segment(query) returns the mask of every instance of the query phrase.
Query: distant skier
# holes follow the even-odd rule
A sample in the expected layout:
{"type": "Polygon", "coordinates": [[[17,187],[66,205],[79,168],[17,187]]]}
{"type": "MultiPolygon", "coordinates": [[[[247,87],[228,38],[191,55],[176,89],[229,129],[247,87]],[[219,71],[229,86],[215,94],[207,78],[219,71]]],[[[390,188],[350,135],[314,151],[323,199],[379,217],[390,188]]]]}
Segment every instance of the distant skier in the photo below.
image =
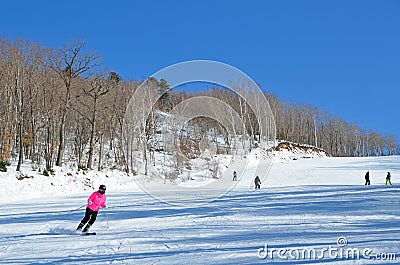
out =
{"type": "Polygon", "coordinates": [[[259,177],[260,176],[256,176],[255,181],[254,179],[255,185],[255,189],[260,189],[261,181],[259,177]]]}
{"type": "Polygon", "coordinates": [[[389,182],[390,185],[392,185],[391,180],[391,176],[390,172],[387,172],[386,180],[386,184],[387,186],[389,182]]]}
{"type": "Polygon", "coordinates": [[[237,173],[235,170],[233,173],[233,181],[237,181],[237,173]]]}
{"type": "Polygon", "coordinates": [[[84,218],[81,221],[76,230],[79,231],[86,233],[96,220],[98,212],[99,212],[100,208],[102,208],[106,207],[106,194],[105,196],[106,186],[104,185],[100,185],[98,191],[92,193],[90,197],[88,199],[88,203],[85,214],[84,218]]]}
{"type": "Polygon", "coordinates": [[[367,171],[367,173],[365,175],[365,182],[366,180],[365,185],[370,185],[370,180],[369,171],[367,171]]]}

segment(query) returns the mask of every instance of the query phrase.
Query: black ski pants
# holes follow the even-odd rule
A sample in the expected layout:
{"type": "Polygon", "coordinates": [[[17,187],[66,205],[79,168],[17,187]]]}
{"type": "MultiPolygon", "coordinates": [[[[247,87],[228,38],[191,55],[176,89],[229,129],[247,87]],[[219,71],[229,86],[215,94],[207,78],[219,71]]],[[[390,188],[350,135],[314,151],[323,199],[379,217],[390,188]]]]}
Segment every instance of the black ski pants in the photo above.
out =
{"type": "Polygon", "coordinates": [[[97,217],[98,212],[96,211],[91,210],[93,209],[87,208],[86,209],[85,215],[81,222],[82,224],[86,224],[88,221],[88,223],[91,227],[95,221],[97,217]]]}

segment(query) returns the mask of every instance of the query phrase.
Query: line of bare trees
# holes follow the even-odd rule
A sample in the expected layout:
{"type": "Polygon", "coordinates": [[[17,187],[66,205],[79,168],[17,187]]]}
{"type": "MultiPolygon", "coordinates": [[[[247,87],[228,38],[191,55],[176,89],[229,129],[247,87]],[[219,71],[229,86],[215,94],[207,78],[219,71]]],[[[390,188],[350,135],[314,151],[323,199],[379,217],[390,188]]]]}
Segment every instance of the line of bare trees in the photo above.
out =
{"type": "Polygon", "coordinates": [[[351,124],[341,118],[324,111],[320,108],[305,104],[300,104],[288,103],[278,99],[275,95],[268,94],[267,97],[275,116],[277,131],[277,138],[283,140],[312,145],[323,149],[333,156],[352,156],[356,157],[363,156],[371,156],[392,155],[400,153],[400,147],[394,135],[384,135],[366,128],[362,128],[356,124],[351,124]]]}
{"type": "MultiPolygon", "coordinates": [[[[305,104],[289,103],[279,99],[275,94],[265,93],[269,103],[275,119],[276,131],[277,139],[315,146],[323,149],[333,156],[350,156],[354,157],[392,155],[400,153],[400,147],[395,135],[384,135],[366,128],[362,128],[356,124],[351,124],[339,117],[328,113],[317,107],[305,104]]],[[[218,98],[228,103],[245,121],[247,125],[247,133],[250,135],[257,135],[257,124],[254,115],[242,99],[230,90],[215,87],[205,92],[196,93],[193,95],[206,95],[218,98]]]]}
{"type": "MultiPolygon", "coordinates": [[[[306,104],[289,103],[279,99],[275,94],[265,93],[269,103],[275,119],[276,133],[277,139],[287,141],[315,146],[323,149],[333,156],[349,156],[353,157],[376,156],[400,154],[400,146],[395,135],[384,135],[367,128],[362,128],[356,124],[351,124],[339,117],[328,113],[320,108],[306,104]]],[[[215,87],[205,93],[225,101],[236,110],[239,115],[246,120],[247,127],[249,135],[257,135],[257,123],[252,112],[246,106],[240,97],[228,90],[215,87]]]]}
{"type": "MultiPolygon", "coordinates": [[[[104,72],[100,56],[88,50],[84,41],[73,41],[58,49],[51,49],[34,42],[18,39],[0,39],[0,161],[8,161],[13,158],[18,161],[16,170],[20,170],[24,160],[29,159],[35,165],[50,170],[55,166],[61,166],[66,160],[81,168],[101,168],[116,165],[128,170],[127,162],[135,159],[125,157],[123,144],[123,120],[128,103],[139,82],[132,80],[123,80],[116,72],[104,72]]],[[[399,154],[400,148],[394,135],[383,135],[347,122],[316,107],[303,104],[290,104],[279,99],[274,95],[266,94],[275,118],[278,139],[313,145],[324,149],[333,156],[366,156],[399,154]]],[[[220,99],[230,105],[245,121],[247,133],[256,140],[258,128],[255,116],[239,96],[226,89],[214,88],[207,91],[189,94],[184,92],[168,92],[154,107],[166,112],[184,100],[201,94],[220,99]]],[[[158,84],[162,87],[168,87],[167,81],[163,80],[158,84]]],[[[150,132],[157,133],[156,122],[150,132]]],[[[146,135],[147,142],[152,140],[151,135],[146,135]]],[[[151,146],[145,143],[144,148],[151,146]]]]}

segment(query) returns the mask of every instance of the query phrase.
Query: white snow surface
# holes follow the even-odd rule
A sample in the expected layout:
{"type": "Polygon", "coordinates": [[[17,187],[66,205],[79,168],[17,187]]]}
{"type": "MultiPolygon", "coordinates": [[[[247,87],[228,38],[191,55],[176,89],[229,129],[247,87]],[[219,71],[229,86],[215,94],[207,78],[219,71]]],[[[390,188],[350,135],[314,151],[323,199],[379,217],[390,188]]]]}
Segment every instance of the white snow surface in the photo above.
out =
{"type": "MultiPolygon", "coordinates": [[[[158,200],[140,189],[135,183],[134,178],[118,171],[99,172],[91,171],[85,174],[66,168],[56,168],[55,176],[45,177],[25,166],[22,173],[30,178],[17,180],[12,165],[7,173],[0,173],[0,264],[268,264],[400,264],[400,250],[400,157],[336,158],[327,157],[311,158],[275,156],[268,176],[262,176],[261,190],[254,191],[248,184],[252,180],[251,163],[256,156],[250,158],[250,165],[236,186],[222,197],[210,202],[177,207],[158,200]],[[107,185],[107,208],[101,210],[91,230],[97,232],[97,236],[82,236],[73,232],[83,216],[87,197],[102,183],[107,185]],[[324,248],[337,248],[343,252],[354,249],[361,251],[360,258],[330,255],[324,248]],[[312,249],[324,257],[308,258],[294,257],[299,251],[312,249]],[[371,186],[364,186],[364,175],[369,169],[371,178],[371,186]],[[388,171],[392,174],[392,186],[385,186],[385,178],[388,171]],[[340,248],[336,240],[340,237],[346,238],[348,245],[340,248]],[[366,249],[372,250],[368,256],[361,254],[366,249]],[[268,254],[266,260],[259,257],[259,253],[268,254]],[[392,252],[396,260],[387,260],[392,252]],[[258,251],[268,245],[268,252],[258,251]],[[272,248],[281,250],[279,257],[278,251],[271,252],[272,248]]],[[[183,193],[175,194],[169,190],[169,196],[184,197],[183,193]]],[[[227,167],[228,174],[237,168],[227,167]]]]}

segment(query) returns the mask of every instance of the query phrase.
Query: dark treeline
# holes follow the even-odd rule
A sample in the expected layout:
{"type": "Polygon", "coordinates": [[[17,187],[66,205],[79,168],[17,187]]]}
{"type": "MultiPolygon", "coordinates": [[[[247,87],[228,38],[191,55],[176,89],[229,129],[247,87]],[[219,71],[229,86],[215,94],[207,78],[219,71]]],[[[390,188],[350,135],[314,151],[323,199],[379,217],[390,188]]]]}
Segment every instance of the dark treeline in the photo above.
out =
{"type": "MultiPolygon", "coordinates": [[[[32,164],[50,170],[55,166],[61,166],[64,161],[73,161],[76,166],[88,168],[100,168],[117,165],[123,167],[127,160],[124,154],[122,144],[122,132],[125,110],[132,95],[140,82],[132,80],[123,80],[117,73],[104,71],[100,56],[88,50],[84,41],[73,41],[58,49],[52,49],[31,41],[16,39],[0,38],[0,161],[18,160],[17,171],[26,159],[32,160],[32,164]]],[[[324,112],[319,108],[307,105],[290,104],[279,99],[274,95],[266,94],[275,118],[278,139],[313,145],[324,149],[333,156],[365,156],[399,154],[399,145],[393,135],[383,135],[368,129],[364,129],[355,124],[350,124],[338,117],[324,112]]],[[[249,124],[253,123],[251,114],[244,113],[246,105],[238,97],[228,90],[215,88],[201,93],[221,99],[228,103],[243,117],[247,115],[249,124]]],[[[183,100],[196,95],[182,92],[170,92],[154,107],[163,110],[168,110],[183,100]]],[[[249,134],[256,134],[256,127],[250,126],[254,130],[249,134]]]]}

